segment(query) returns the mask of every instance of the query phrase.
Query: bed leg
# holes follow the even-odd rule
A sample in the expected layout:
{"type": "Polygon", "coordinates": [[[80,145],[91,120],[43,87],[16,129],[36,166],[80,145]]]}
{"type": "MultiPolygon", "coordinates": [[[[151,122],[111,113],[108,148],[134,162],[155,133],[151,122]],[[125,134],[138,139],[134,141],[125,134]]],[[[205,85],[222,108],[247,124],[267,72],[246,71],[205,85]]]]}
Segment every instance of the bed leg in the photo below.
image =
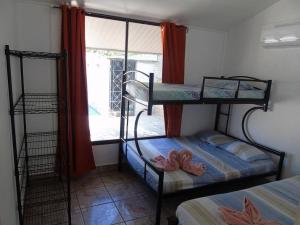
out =
{"type": "Polygon", "coordinates": [[[123,145],[121,142],[119,145],[118,163],[118,170],[119,172],[122,171],[122,167],[123,157],[123,151],[122,147],[123,149],[123,145]]]}
{"type": "Polygon", "coordinates": [[[179,222],[176,216],[172,216],[168,218],[168,225],[178,225],[179,223],[179,222]]]}
{"type": "Polygon", "coordinates": [[[158,225],[160,225],[161,209],[162,204],[163,190],[163,186],[164,174],[163,172],[159,174],[159,179],[158,188],[157,197],[156,214],[156,220],[155,224],[158,225]]]}
{"type": "Polygon", "coordinates": [[[279,165],[278,168],[276,178],[276,180],[280,180],[282,175],[283,164],[284,162],[285,154],[283,151],[280,155],[279,165]]]}

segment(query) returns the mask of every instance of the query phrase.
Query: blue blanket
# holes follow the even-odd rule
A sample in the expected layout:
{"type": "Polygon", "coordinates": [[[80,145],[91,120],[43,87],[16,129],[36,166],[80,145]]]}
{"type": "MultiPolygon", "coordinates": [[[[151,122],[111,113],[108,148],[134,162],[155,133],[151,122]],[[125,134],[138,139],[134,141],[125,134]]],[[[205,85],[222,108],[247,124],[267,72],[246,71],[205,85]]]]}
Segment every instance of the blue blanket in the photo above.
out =
{"type": "MultiPolygon", "coordinates": [[[[174,150],[174,149],[179,151],[183,149],[190,150],[193,154],[193,162],[202,163],[206,165],[207,169],[203,176],[195,176],[180,170],[172,172],[165,172],[164,183],[164,192],[167,193],[175,192],[180,190],[204,186],[210,184],[218,182],[226,181],[243,177],[271,172],[275,170],[275,163],[270,159],[247,162],[242,160],[238,157],[226,151],[203,142],[196,136],[189,136],[189,137],[150,139],[138,141],[144,156],[149,159],[159,155],[167,156],[169,151],[174,150]]],[[[129,162],[141,177],[143,176],[144,170],[144,162],[142,161],[137,153],[135,144],[132,140],[128,145],[127,157],[129,162]]],[[[158,176],[149,168],[147,168],[147,180],[155,190],[157,188],[158,176]]],[[[126,146],[124,146],[124,152],[126,155],[126,146]]]]}

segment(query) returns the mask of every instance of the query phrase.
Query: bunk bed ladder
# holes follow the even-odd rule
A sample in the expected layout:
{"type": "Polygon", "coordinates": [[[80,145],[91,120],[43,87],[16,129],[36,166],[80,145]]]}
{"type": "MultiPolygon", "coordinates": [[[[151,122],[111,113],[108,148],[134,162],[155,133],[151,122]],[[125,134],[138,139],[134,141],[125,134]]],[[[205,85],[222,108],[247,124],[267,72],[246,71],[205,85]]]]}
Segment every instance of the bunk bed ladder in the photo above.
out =
{"type": "Polygon", "coordinates": [[[220,130],[220,124],[221,116],[226,118],[225,130],[224,133],[228,134],[229,120],[230,122],[231,110],[232,106],[231,104],[227,104],[226,112],[223,111],[222,106],[225,104],[217,104],[217,107],[215,121],[215,130],[218,131],[220,130]]]}

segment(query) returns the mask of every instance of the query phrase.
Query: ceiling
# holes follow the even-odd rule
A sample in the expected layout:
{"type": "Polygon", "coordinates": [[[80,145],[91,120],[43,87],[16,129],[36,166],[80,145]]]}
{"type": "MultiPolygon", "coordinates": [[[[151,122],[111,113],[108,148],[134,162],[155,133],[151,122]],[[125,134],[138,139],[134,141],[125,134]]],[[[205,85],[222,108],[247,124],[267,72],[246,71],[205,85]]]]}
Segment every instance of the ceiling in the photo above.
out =
{"type": "Polygon", "coordinates": [[[99,10],[106,13],[129,16],[134,18],[147,19],[155,21],[170,20],[178,23],[203,27],[217,29],[227,29],[231,26],[256,14],[278,1],[279,0],[77,0],[79,5],[83,5],[87,8],[99,10]]]}
{"type": "Polygon", "coordinates": [[[77,2],[78,5],[83,6],[87,9],[94,10],[107,14],[116,15],[138,19],[143,19],[158,22],[165,20],[169,20],[181,24],[204,27],[204,28],[208,28],[225,30],[238,23],[256,14],[280,0],[40,0],[38,1],[65,2],[77,2]]]}

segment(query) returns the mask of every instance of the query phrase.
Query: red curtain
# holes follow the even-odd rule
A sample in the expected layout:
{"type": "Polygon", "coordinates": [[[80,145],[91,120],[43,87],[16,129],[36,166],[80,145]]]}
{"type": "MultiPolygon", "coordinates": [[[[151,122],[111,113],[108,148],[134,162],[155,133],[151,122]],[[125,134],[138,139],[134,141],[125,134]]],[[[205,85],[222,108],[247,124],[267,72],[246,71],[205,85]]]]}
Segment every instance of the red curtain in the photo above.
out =
{"type": "MultiPolygon", "coordinates": [[[[95,165],[90,138],[88,115],[88,107],[87,84],[86,71],[85,38],[85,13],[82,9],[75,7],[68,8],[65,4],[62,8],[62,50],[67,50],[68,54],[68,75],[66,80],[61,80],[59,84],[59,91],[60,97],[66,99],[68,110],[68,134],[69,152],[72,176],[79,176],[91,170],[95,169],[95,165]],[[67,96],[65,96],[66,87],[67,85],[67,96]]],[[[65,118],[60,116],[59,124],[61,140],[65,140],[65,118]]]]}
{"type": "MultiPolygon", "coordinates": [[[[185,54],[186,32],[186,27],[182,26],[177,26],[176,24],[165,22],[161,24],[161,30],[163,53],[162,83],[184,84],[184,76],[185,54]]],[[[181,127],[182,111],[182,105],[164,105],[164,111],[165,123],[166,135],[169,137],[175,137],[180,136],[181,127]]]]}

